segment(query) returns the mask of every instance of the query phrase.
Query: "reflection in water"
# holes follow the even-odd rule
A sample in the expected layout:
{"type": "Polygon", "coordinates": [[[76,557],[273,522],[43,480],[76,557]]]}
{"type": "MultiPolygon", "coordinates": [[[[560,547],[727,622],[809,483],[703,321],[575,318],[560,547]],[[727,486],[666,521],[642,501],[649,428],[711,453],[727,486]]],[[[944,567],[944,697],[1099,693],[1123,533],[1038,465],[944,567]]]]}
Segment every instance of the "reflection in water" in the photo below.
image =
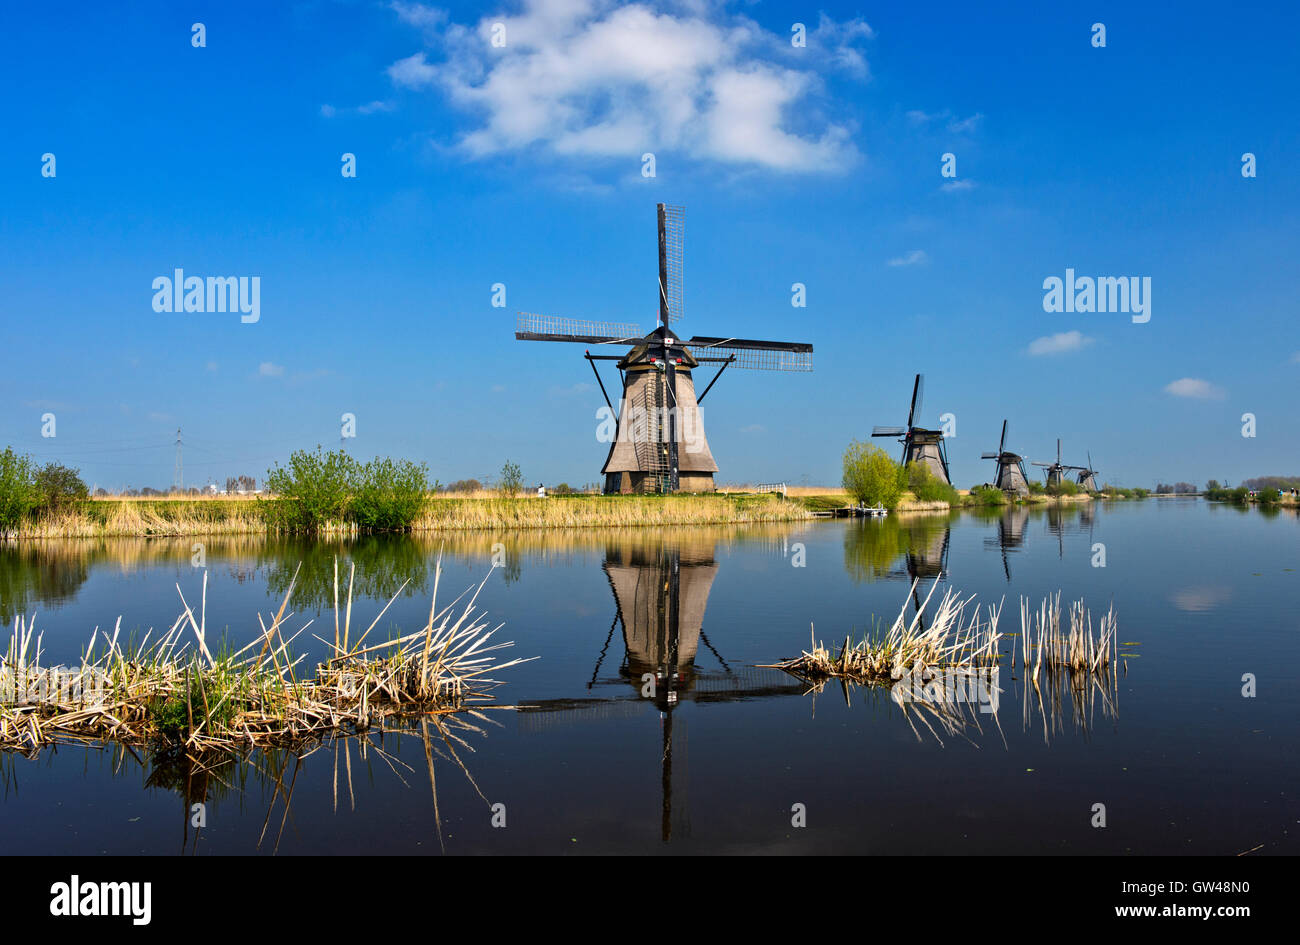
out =
{"type": "Polygon", "coordinates": [[[1029,507],[1021,505],[1009,505],[998,515],[996,523],[997,535],[984,539],[985,548],[997,547],[1000,552],[1006,578],[1010,584],[1011,576],[1007,552],[1020,548],[1024,543],[1026,530],[1030,517],[1029,507]]]}
{"type": "Polygon", "coordinates": [[[887,577],[899,577],[905,573],[912,578],[940,576],[946,565],[950,526],[950,514],[895,515],[854,520],[845,530],[844,553],[846,571],[856,582],[870,582],[887,577]]]}
{"type": "Polygon", "coordinates": [[[637,543],[609,542],[603,566],[613,597],[614,617],[587,687],[589,691],[603,687],[632,688],[636,695],[616,695],[609,699],[553,700],[520,707],[521,724],[538,730],[568,714],[592,717],[639,713],[648,702],[658,709],[661,722],[661,840],[667,843],[674,835],[689,836],[689,812],[684,802],[686,738],[685,719],[674,718],[682,699],[701,704],[802,693],[804,686],[791,683],[784,674],[755,667],[734,667],[710,641],[703,627],[708,600],[718,569],[715,538],[704,536],[664,537],[658,533],[643,533],[637,543]],[[614,672],[603,674],[615,630],[621,627],[624,653],[614,672]],[[720,666],[720,670],[701,670],[695,662],[701,642],[720,666]]]}
{"type": "Polygon", "coordinates": [[[106,762],[114,778],[139,772],[146,788],[175,793],[178,799],[180,853],[194,855],[207,821],[220,819],[222,806],[233,802],[241,813],[250,801],[267,808],[255,846],[258,851],[278,853],[287,826],[292,827],[291,812],[295,788],[309,758],[322,752],[333,758],[333,809],[338,812],[341,797],[353,812],[358,807],[354,779],[369,784],[386,773],[408,784],[402,773],[414,774],[416,770],[399,758],[403,739],[417,737],[422,744],[431,794],[431,810],[441,849],[445,852],[442,812],[438,801],[437,762],[457,767],[486,806],[490,806],[456,748],[473,750],[467,738],[486,736],[486,731],[470,719],[497,724],[478,710],[463,713],[387,719],[384,725],[367,733],[332,736],[307,749],[268,748],[205,754],[198,758],[176,746],[159,747],[141,754],[125,743],[76,740],[23,752],[0,752],[0,784],[5,798],[19,790],[19,762],[31,762],[75,747],[85,751],[87,763],[96,756],[106,762]],[[354,774],[353,753],[359,770],[354,774]]]}

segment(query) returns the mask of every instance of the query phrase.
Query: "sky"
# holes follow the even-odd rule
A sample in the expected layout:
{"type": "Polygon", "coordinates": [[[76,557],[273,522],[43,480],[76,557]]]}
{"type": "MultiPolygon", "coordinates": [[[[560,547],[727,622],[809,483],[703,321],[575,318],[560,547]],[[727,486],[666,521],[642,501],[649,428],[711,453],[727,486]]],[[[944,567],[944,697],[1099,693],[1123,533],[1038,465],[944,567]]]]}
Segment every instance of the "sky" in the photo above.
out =
{"type": "Polygon", "coordinates": [[[1002,420],[1009,420],[1008,446],[1031,460],[1051,460],[1060,436],[1067,464],[1093,460],[1102,480],[1129,486],[1300,473],[1300,334],[1295,313],[1300,200],[1296,6],[1284,4],[997,3],[993,4],[610,3],[575,0],[440,5],[322,0],[305,3],[30,4],[8,9],[0,45],[0,287],[5,358],[0,377],[0,445],[80,468],[87,483],[110,488],[171,485],[180,427],[186,486],[265,472],[298,448],[339,446],[343,414],[356,418],[349,453],[415,458],[441,481],[492,477],[514,460],[527,481],[596,483],[607,447],[596,439],[602,397],[579,346],[515,341],[517,311],[654,326],[657,312],[655,203],[686,206],[684,333],[811,342],[813,374],[727,371],[702,407],[719,482],[839,483],[841,455],[851,440],[905,420],[914,373],[926,374],[922,424],[951,413],[947,451],[957,486],[989,481],[1002,420]],[[155,279],[185,275],[259,279],[257,320],[229,312],[155,311],[155,279]],[[1068,274],[1148,285],[1146,313],[1045,310],[1048,280],[1068,274]]]}

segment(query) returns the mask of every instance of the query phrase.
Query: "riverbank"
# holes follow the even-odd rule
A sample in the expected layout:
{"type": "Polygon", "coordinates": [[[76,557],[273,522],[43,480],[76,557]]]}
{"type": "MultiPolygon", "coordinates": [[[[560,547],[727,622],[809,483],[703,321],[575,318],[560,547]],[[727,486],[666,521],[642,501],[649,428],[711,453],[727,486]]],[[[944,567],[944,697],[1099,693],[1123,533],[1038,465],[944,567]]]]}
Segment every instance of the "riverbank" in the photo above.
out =
{"type": "MultiPolygon", "coordinates": [[[[430,497],[413,522],[412,532],[433,532],[549,528],[576,528],[747,524],[809,520],[813,515],[802,502],[773,495],[662,495],[609,496],[585,495],[509,498],[496,496],[430,497]]],[[[24,522],[12,539],[48,538],[161,537],[255,534],[277,531],[271,512],[275,498],[211,498],[183,499],[101,499],[82,502],[66,511],[24,522]]],[[[327,534],[349,534],[358,530],[352,524],[322,528],[327,534]]]]}

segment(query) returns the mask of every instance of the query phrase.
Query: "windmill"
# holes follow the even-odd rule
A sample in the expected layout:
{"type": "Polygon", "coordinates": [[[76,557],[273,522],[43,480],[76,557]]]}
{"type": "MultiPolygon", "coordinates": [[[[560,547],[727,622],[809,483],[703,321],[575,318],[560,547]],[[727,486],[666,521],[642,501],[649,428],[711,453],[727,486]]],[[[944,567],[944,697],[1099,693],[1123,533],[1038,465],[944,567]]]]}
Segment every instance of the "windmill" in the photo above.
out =
{"type": "Polygon", "coordinates": [[[1071,470],[1080,470],[1085,467],[1066,465],[1061,464],[1061,440],[1057,438],[1057,457],[1055,463],[1032,462],[1036,466],[1044,467],[1046,471],[1046,485],[1050,487],[1061,485],[1067,472],[1071,470]]]}
{"type": "Polygon", "coordinates": [[[1088,492],[1092,493],[1101,492],[1095,477],[1098,471],[1093,467],[1090,454],[1088,450],[1088,467],[1070,467],[1078,470],[1077,482],[1081,488],[1088,492]]]}
{"type": "Polygon", "coordinates": [[[999,463],[994,483],[995,487],[1019,497],[1029,496],[1028,482],[1023,465],[1023,457],[1005,449],[1007,429],[1007,421],[1004,419],[998,452],[986,452],[981,455],[981,459],[994,459],[999,463]]]}
{"type": "Polygon", "coordinates": [[[567,342],[631,348],[624,355],[583,353],[595,374],[611,418],[618,418],[602,473],[605,493],[712,491],[717,467],[704,434],[699,405],[728,366],[751,370],[807,372],[812,370],[812,344],[704,336],[682,340],[673,326],[683,317],[684,208],[658,204],[658,325],[646,335],[635,324],[582,321],[520,313],[515,336],[518,340],[567,342]],[[596,361],[615,361],[623,383],[620,407],[616,412],[596,365],[596,361]],[[692,371],[704,364],[718,364],[717,372],[697,397],[692,371]]]}
{"type": "Polygon", "coordinates": [[[913,425],[920,411],[923,394],[923,375],[917,373],[906,427],[873,427],[872,437],[898,437],[903,446],[902,464],[919,463],[927,467],[935,477],[951,485],[942,431],[926,429],[913,425]]]}

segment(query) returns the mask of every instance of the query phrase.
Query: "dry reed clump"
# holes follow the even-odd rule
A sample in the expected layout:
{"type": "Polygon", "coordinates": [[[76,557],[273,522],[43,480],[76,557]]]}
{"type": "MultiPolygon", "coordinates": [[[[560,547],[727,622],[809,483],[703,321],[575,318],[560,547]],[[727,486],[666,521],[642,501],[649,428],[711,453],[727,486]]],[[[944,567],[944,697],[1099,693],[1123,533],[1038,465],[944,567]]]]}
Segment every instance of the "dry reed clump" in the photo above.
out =
{"type": "Polygon", "coordinates": [[[487,692],[502,682],[490,676],[527,660],[496,661],[494,653],[513,644],[490,642],[495,630],[477,618],[474,606],[481,583],[458,616],[437,607],[439,560],[428,622],[421,629],[384,643],[366,644],[367,638],[397,596],[388,602],[363,633],[352,638],[352,577],[342,609],[335,562],[335,628],[330,657],[318,666],[314,678],[299,680],[297,670],[305,656],[294,657],[288,647],[312,622],[284,638],[293,583],[269,623],[259,615],[262,634],[237,652],[212,654],[206,626],[206,571],[198,616],[180,594],[183,610],[168,630],[150,644],[149,634],[136,646],[120,644],[121,618],[110,636],[95,631],[78,667],[44,666],[41,639],[30,620],[19,617],[0,664],[0,750],[33,748],[67,739],[115,740],[129,745],[162,742],[196,752],[248,747],[293,746],[326,736],[361,732],[391,716],[403,717],[459,712],[488,699],[487,692]]]}
{"type": "MultiPolygon", "coordinates": [[[[1105,673],[1112,671],[1118,662],[1117,619],[1112,605],[1101,618],[1095,630],[1092,617],[1080,599],[1069,605],[1069,631],[1062,629],[1060,593],[1046,597],[1036,612],[1032,611],[1027,599],[1021,598],[1021,662],[1036,685],[1040,672],[1105,673]],[[1031,670],[1031,648],[1033,653],[1031,670]]],[[[1015,667],[1015,652],[1013,648],[1011,664],[1015,667]]]]}
{"type": "MultiPolygon", "coordinates": [[[[810,650],[772,666],[814,682],[837,676],[859,683],[890,683],[906,676],[921,680],[954,669],[973,669],[998,663],[1000,606],[987,608],[987,617],[981,621],[978,607],[966,620],[964,614],[973,597],[961,601],[954,589],[945,591],[926,627],[926,610],[938,584],[938,580],[910,622],[905,617],[907,602],[886,633],[869,636],[854,645],[847,636],[837,653],[814,641],[810,650]]],[[[1021,598],[1021,662],[1035,685],[1041,672],[1106,673],[1113,671],[1117,653],[1117,619],[1112,606],[1095,626],[1081,599],[1069,606],[1069,631],[1062,629],[1060,593],[1045,599],[1035,615],[1026,599],[1021,598]]],[[[1012,649],[1012,668],[1016,663],[1016,650],[1012,649]]]]}
{"type": "Polygon", "coordinates": [[[925,624],[926,609],[938,586],[937,580],[910,622],[906,617],[907,601],[886,633],[871,634],[855,644],[847,636],[836,653],[815,640],[800,656],[770,665],[812,682],[836,677],[867,684],[887,684],[907,676],[920,679],[954,668],[992,665],[998,660],[997,645],[1001,638],[998,628],[1001,606],[988,608],[987,617],[981,621],[978,607],[966,618],[967,608],[975,598],[961,599],[952,587],[943,594],[927,628],[925,624]]]}

